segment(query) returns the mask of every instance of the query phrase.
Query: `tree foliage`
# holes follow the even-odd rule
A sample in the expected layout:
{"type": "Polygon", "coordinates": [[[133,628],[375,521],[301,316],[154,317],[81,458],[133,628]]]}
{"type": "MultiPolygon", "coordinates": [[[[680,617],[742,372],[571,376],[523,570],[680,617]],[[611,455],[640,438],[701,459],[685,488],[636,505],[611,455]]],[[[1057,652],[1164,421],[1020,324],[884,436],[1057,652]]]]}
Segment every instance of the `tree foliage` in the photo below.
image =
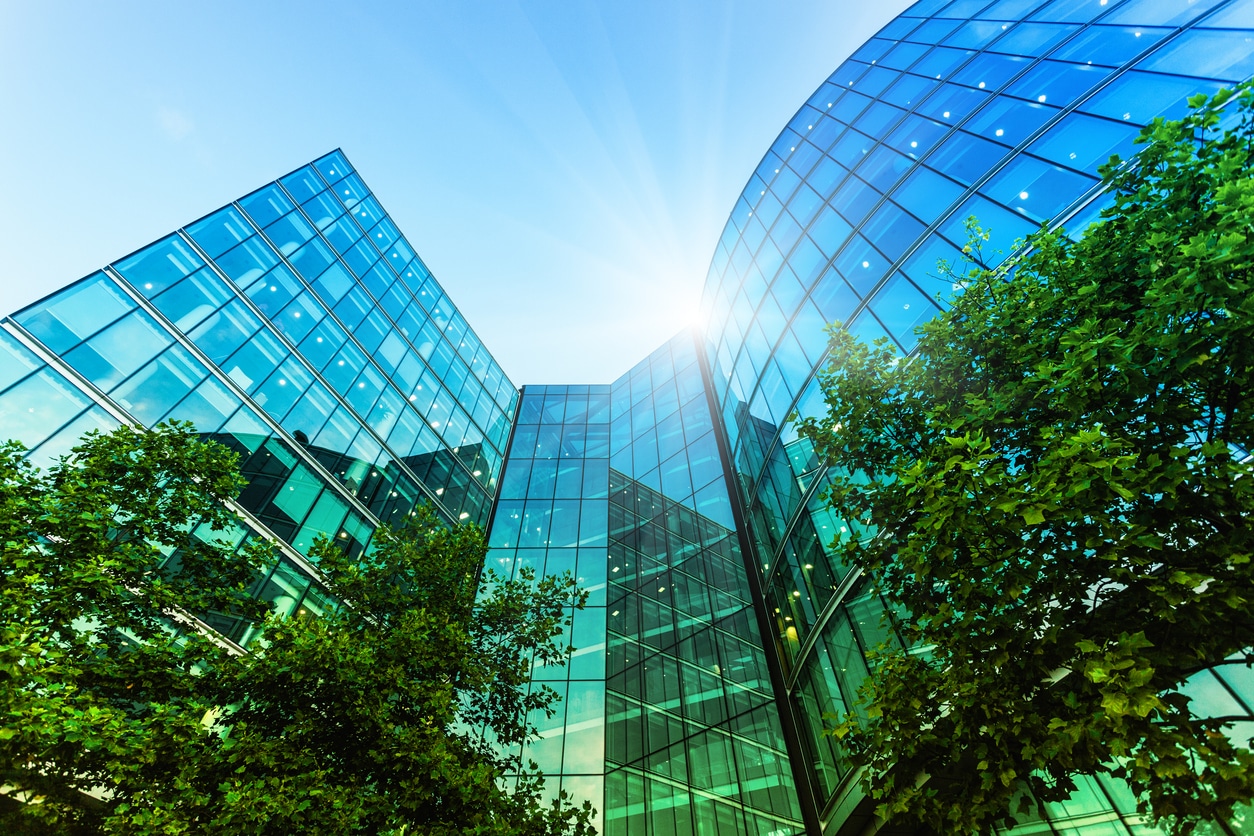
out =
{"type": "Polygon", "coordinates": [[[572,608],[584,602],[569,577],[505,580],[490,574],[477,600],[476,581],[487,547],[475,526],[446,527],[423,508],[400,530],[380,529],[371,554],[352,561],[324,537],[310,553],[338,606],[323,618],[265,618],[261,642],[245,655],[193,625],[187,614],[212,611],[264,616],[246,591],[267,552],[259,548],[241,557],[188,535],[198,524],[221,530],[236,521],[227,504],[241,488],[232,453],[175,425],[92,436],[47,474],[32,469],[16,446],[5,447],[0,505],[4,542],[0,674],[0,766],[9,799],[26,801],[0,809],[0,824],[18,832],[286,834],[292,833],[581,834],[589,832],[590,807],[575,808],[565,796],[545,805],[539,775],[518,762],[519,744],[533,735],[528,714],[553,710],[554,691],[528,684],[532,662],[561,663],[571,650],[559,644],[572,608]]]}
{"type": "Polygon", "coordinates": [[[1023,254],[995,270],[981,266],[983,232],[973,225],[970,273],[956,278],[965,292],[922,331],[917,355],[905,361],[883,342],[868,347],[838,328],[831,329],[831,363],[821,377],[829,414],[801,427],[838,474],[827,496],[839,515],[869,524],[872,536],[839,544],[850,564],[861,566],[897,614],[908,649],[881,647],[864,690],[868,721],[847,720],[839,729],[881,817],[916,820],[944,833],[984,832],[1036,800],[1064,800],[1075,788],[1074,775],[1111,775],[1129,782],[1143,810],[1182,834],[1201,821],[1225,818],[1254,794],[1254,756],[1249,745],[1179,690],[1186,680],[1209,666],[1249,665],[1254,625],[1254,470],[1246,453],[1254,448],[1254,96],[1248,88],[1191,100],[1192,112],[1181,121],[1155,121],[1139,137],[1144,147],[1134,161],[1105,168],[1111,205],[1079,241],[1044,230],[1030,238],[1023,254]]]}

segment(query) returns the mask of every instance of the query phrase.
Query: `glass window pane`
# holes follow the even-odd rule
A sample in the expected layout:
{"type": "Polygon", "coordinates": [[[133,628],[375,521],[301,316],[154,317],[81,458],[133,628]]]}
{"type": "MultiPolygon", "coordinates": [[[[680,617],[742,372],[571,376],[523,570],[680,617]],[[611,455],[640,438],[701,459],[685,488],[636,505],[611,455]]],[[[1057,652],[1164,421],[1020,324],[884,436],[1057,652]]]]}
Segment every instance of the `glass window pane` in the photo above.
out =
{"type": "Polygon", "coordinates": [[[134,308],[136,304],[118,289],[102,272],[73,285],[34,308],[30,308],[14,316],[15,320],[55,353],[61,354],[134,308]]]}

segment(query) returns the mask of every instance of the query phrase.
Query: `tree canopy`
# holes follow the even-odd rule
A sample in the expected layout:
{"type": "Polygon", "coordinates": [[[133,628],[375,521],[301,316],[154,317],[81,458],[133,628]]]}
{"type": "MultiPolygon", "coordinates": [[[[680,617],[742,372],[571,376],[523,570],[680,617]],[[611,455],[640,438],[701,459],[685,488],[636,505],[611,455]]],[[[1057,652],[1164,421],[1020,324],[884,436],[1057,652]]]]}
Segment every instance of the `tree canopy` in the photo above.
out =
{"type": "Polygon", "coordinates": [[[276,619],[247,593],[259,567],[274,557],[265,546],[241,555],[190,533],[238,524],[228,504],[242,487],[232,453],[179,425],[92,435],[46,474],[33,469],[13,444],[0,456],[0,528],[4,541],[0,634],[0,778],[8,785],[0,822],[16,832],[144,834],[198,832],[229,834],[349,833],[508,834],[543,836],[590,833],[590,807],[575,808],[565,796],[545,805],[539,775],[519,761],[520,744],[535,733],[526,718],[553,709],[555,692],[529,683],[531,665],[563,662],[571,649],[558,644],[573,609],[585,600],[568,577],[503,579],[489,573],[476,594],[486,546],[476,526],[445,526],[423,508],[400,530],[380,529],[367,556],[351,560],[324,537],[309,554],[336,606],[321,618],[276,619]],[[210,612],[264,619],[261,639],[245,654],[205,629],[191,615],[210,612]]]}
{"type": "Polygon", "coordinates": [[[865,346],[839,327],[831,329],[831,362],[821,377],[828,414],[800,425],[836,474],[826,497],[839,515],[868,525],[869,536],[836,544],[886,598],[907,646],[878,649],[864,691],[866,720],[847,718],[838,730],[883,818],[920,821],[942,833],[985,832],[1033,802],[1065,799],[1075,788],[1075,775],[1108,775],[1127,781],[1145,812],[1180,833],[1200,822],[1225,818],[1254,795],[1254,757],[1247,734],[1180,691],[1189,678],[1210,667],[1249,666],[1254,624],[1254,469],[1247,455],[1254,443],[1254,98],[1249,87],[1191,100],[1192,112],[1180,121],[1157,120],[1142,132],[1138,156],[1104,168],[1109,206],[1079,240],[1044,229],[995,270],[985,267],[980,244],[989,237],[973,224],[969,272],[946,271],[963,292],[922,331],[917,353],[907,360],[883,342],[865,346]]]}

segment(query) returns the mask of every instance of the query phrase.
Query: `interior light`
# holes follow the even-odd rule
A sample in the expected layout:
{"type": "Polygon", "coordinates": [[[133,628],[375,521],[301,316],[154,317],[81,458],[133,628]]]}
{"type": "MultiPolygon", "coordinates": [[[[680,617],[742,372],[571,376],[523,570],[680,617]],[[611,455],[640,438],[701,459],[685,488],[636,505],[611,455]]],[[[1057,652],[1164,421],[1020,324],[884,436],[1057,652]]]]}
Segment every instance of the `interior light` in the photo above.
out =
{"type": "Polygon", "coordinates": [[[943,118],[948,118],[950,117],[950,113],[949,111],[945,111],[944,113],[943,111],[943,118]]]}
{"type": "Polygon", "coordinates": [[[1045,103],[1047,98],[1046,95],[1043,94],[1039,96],[1038,97],[1037,101],[1041,103],[1045,103]]]}
{"type": "Polygon", "coordinates": [[[913,141],[909,144],[911,148],[917,148],[917,141],[913,141]]]}
{"type": "Polygon", "coordinates": [[[980,82],[978,85],[979,89],[984,89],[986,85],[985,82],[980,82]]]}
{"type": "Polygon", "coordinates": [[[997,129],[995,132],[995,136],[1001,137],[1004,133],[1004,129],[997,129]]]}
{"type": "Polygon", "coordinates": [[[1022,201],[1028,199],[1029,195],[1028,191],[1022,191],[1019,193],[1019,197],[1022,201]]]}
{"type": "Polygon", "coordinates": [[[862,264],[863,268],[869,268],[869,261],[863,261],[862,264]]]}

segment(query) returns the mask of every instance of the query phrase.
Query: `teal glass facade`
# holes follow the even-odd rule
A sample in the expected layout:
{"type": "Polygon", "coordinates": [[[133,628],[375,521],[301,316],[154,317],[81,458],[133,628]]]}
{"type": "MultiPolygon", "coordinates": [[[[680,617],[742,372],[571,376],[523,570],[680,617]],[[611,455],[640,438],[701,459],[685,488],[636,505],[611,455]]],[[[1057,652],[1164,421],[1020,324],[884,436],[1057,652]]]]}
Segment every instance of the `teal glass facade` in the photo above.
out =
{"type": "MultiPolygon", "coordinates": [[[[409,513],[421,497],[451,520],[487,522],[518,393],[338,150],[5,319],[0,337],[6,374],[0,385],[0,427],[26,445],[37,463],[47,463],[89,429],[181,419],[238,452],[249,484],[239,501],[246,517],[235,537],[239,545],[263,532],[282,546],[283,558],[254,589],[286,614],[325,607],[312,583],[307,551],[317,534],[328,533],[351,555],[367,548],[374,528],[409,513]]],[[[213,623],[229,637],[244,644],[250,638],[249,625],[213,623]]]]}
{"type": "MultiPolygon", "coordinates": [[[[706,323],[702,344],[731,458],[732,482],[747,525],[768,615],[776,621],[768,644],[786,673],[782,701],[794,714],[806,753],[797,780],[808,784],[826,832],[856,832],[868,823],[856,780],[825,728],[822,711],[852,710],[858,685],[868,674],[863,653],[886,638],[879,601],[867,595],[856,566],[842,565],[829,545],[837,538],[860,536],[847,521],[836,519],[817,497],[826,485],[824,468],[785,420],[789,414],[818,415],[824,408],[813,374],[825,361],[824,323],[836,321],[867,340],[885,336],[905,353],[915,348],[914,328],[940,311],[936,299],[953,292],[938,276],[937,260],[959,261],[965,238],[964,220],[973,214],[991,234],[991,250],[1009,254],[1015,241],[1048,222],[1079,233],[1104,205],[1096,169],[1113,153],[1130,156],[1138,129],[1157,116],[1179,116],[1193,93],[1213,91],[1254,75],[1254,3],[1243,0],[922,0],[900,15],[838,67],[791,119],[750,178],[716,248],[703,295],[706,323]]],[[[1090,781],[1068,804],[1051,807],[1044,822],[1025,824],[1021,832],[1129,834],[1145,832],[1126,789],[1090,781]]],[[[1247,675],[1207,671],[1189,682],[1188,691],[1217,716],[1254,718],[1254,691],[1247,675]]],[[[1247,738],[1254,727],[1248,720],[1234,723],[1231,734],[1247,738]]]]}
{"type": "MultiPolygon", "coordinates": [[[[428,502],[446,518],[489,526],[489,564],[501,572],[573,573],[590,593],[589,607],[573,615],[571,664],[534,673],[563,697],[556,716],[532,718],[545,734],[523,752],[549,775],[548,787],[592,800],[607,835],[854,833],[870,824],[856,779],[826,729],[825,715],[855,709],[867,650],[890,636],[856,566],[841,565],[829,544],[861,533],[818,500],[827,474],[785,417],[822,410],[814,374],[824,361],[824,323],[838,319],[867,340],[886,335],[905,353],[914,348],[913,328],[939,311],[936,261],[959,256],[965,217],[976,215],[1002,251],[1043,222],[1081,231],[1102,205],[1096,169],[1112,153],[1128,154],[1141,124],[1182,112],[1186,98],[1254,75],[1254,0],[921,0],[859,49],[802,105],[751,176],[716,247],[703,295],[705,326],[674,338],[610,385],[515,387],[341,152],[330,153],[0,322],[0,434],[19,439],[41,465],[68,450],[85,430],[179,418],[239,452],[247,479],[238,531],[215,535],[239,547],[255,536],[278,540],[283,556],[257,580],[253,592],[287,615],[324,609],[306,551],[324,531],[352,555],[369,548],[373,530],[428,502]]],[[[1090,780],[1077,795],[1014,833],[1149,835],[1125,787],[1090,780]]],[[[1197,674],[1186,690],[1245,736],[1254,733],[1254,678],[1241,666],[1197,674]]],[[[250,625],[209,616],[212,626],[241,645],[252,639],[250,625]]],[[[1249,814],[1212,832],[1243,833],[1249,814]]]]}

